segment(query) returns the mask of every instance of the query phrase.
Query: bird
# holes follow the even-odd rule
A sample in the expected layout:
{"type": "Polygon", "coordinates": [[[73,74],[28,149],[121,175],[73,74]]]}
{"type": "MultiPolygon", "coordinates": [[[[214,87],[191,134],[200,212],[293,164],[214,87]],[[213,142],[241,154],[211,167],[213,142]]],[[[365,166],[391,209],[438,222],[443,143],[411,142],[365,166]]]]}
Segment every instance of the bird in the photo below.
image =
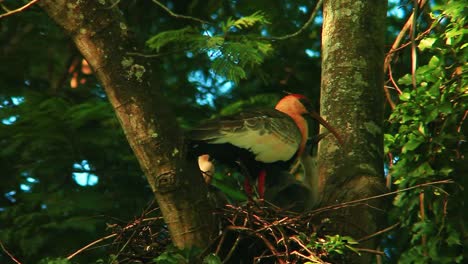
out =
{"type": "MultiPolygon", "coordinates": [[[[302,156],[307,154],[307,146],[313,138],[309,133],[309,127],[312,117],[334,134],[341,144],[341,138],[329,123],[313,110],[312,105],[306,96],[299,94],[288,94],[278,101],[274,109],[265,109],[246,111],[236,114],[207,121],[192,129],[186,135],[189,141],[189,153],[196,157],[208,154],[210,159],[231,167],[237,167],[245,176],[244,189],[250,197],[253,191],[249,183],[257,177],[257,189],[259,198],[263,200],[265,189],[265,183],[267,172],[275,172],[288,170],[292,163],[302,156]]],[[[203,161],[207,162],[207,156],[203,156],[203,161]]]]}

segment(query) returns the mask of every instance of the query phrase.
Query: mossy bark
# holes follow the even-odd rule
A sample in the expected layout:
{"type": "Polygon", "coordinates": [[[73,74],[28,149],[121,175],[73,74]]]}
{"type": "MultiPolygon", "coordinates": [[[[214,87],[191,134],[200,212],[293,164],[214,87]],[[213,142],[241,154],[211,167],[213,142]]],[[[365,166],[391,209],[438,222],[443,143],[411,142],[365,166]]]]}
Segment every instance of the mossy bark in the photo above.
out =
{"type": "Polygon", "coordinates": [[[43,0],[38,3],[58,25],[59,24],[72,39],[81,53],[91,66],[104,88],[129,142],[152,189],[169,229],[174,243],[180,248],[194,246],[203,247],[207,246],[216,227],[207,198],[207,189],[200,174],[193,163],[191,166],[185,162],[185,152],[182,132],[176,124],[174,115],[158,87],[152,84],[154,79],[149,63],[141,58],[133,57],[127,54],[133,49],[126,25],[119,11],[111,1],[81,0],[43,0]]]}
{"type": "MultiPolygon", "coordinates": [[[[318,154],[319,188],[322,205],[331,205],[375,195],[385,192],[383,172],[383,134],[382,130],[383,116],[383,70],[385,23],[387,3],[383,0],[326,0],[324,4],[324,16],[322,38],[322,56],[321,115],[333,125],[346,142],[340,147],[333,136],[328,136],[320,142],[318,154]]],[[[381,225],[381,220],[384,215],[385,200],[371,200],[360,205],[337,210],[329,214],[333,222],[332,232],[351,235],[356,239],[364,237],[377,231],[381,225]]],[[[348,259],[346,263],[369,263],[372,256],[365,254],[361,257],[348,259]]],[[[359,246],[374,248],[377,240],[371,240],[359,246]]]]}

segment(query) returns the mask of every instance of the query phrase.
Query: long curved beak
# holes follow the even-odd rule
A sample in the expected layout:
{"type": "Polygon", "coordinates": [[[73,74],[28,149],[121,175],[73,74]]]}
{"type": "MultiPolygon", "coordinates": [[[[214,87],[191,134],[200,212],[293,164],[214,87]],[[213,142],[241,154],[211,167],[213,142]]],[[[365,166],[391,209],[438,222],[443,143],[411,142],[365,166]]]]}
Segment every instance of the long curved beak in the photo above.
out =
{"type": "Polygon", "coordinates": [[[344,144],[344,142],[342,138],[334,128],[325,120],[316,112],[312,110],[313,111],[309,111],[309,115],[313,118],[317,120],[319,123],[320,124],[329,130],[335,137],[341,146],[345,145],[344,144]]]}

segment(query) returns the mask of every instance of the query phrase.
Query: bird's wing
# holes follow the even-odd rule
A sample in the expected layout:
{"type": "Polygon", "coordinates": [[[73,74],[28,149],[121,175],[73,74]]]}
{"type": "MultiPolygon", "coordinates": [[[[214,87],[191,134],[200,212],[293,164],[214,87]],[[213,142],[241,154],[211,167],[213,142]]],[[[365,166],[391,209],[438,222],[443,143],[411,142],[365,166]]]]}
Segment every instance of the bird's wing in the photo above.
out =
{"type": "Polygon", "coordinates": [[[285,114],[274,109],[244,112],[236,115],[224,117],[209,121],[194,129],[189,133],[188,137],[192,140],[205,142],[211,144],[222,144],[227,143],[249,151],[253,153],[258,161],[266,162],[285,161],[291,159],[296,152],[301,141],[301,135],[299,130],[292,118],[285,114]]]}

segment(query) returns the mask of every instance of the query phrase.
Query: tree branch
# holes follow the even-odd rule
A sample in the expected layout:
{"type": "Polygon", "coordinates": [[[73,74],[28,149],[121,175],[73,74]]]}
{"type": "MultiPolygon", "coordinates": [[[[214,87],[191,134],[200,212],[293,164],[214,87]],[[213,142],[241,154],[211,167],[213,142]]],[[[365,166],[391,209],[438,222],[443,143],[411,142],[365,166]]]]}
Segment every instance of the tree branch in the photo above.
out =
{"type": "Polygon", "coordinates": [[[203,24],[211,24],[210,22],[197,18],[189,16],[177,14],[172,11],[167,7],[163,5],[163,4],[156,0],[152,0],[152,1],[163,9],[172,16],[176,18],[191,20],[203,24]]]}
{"type": "Polygon", "coordinates": [[[0,246],[5,253],[9,256],[11,260],[18,264],[21,264],[21,262],[16,259],[4,246],[1,240],[0,241],[0,246]]]}
{"type": "Polygon", "coordinates": [[[9,11],[6,13],[0,15],[0,19],[6,17],[23,11],[35,4],[35,3],[39,1],[40,0],[32,0],[32,1],[21,7],[14,10],[9,11]]]}
{"type": "Polygon", "coordinates": [[[321,7],[322,7],[323,0],[319,0],[316,5],[314,9],[311,13],[309,17],[309,18],[299,30],[293,33],[286,35],[278,37],[270,37],[262,38],[260,39],[273,40],[284,40],[298,36],[300,34],[308,28],[313,21],[321,7]]]}

